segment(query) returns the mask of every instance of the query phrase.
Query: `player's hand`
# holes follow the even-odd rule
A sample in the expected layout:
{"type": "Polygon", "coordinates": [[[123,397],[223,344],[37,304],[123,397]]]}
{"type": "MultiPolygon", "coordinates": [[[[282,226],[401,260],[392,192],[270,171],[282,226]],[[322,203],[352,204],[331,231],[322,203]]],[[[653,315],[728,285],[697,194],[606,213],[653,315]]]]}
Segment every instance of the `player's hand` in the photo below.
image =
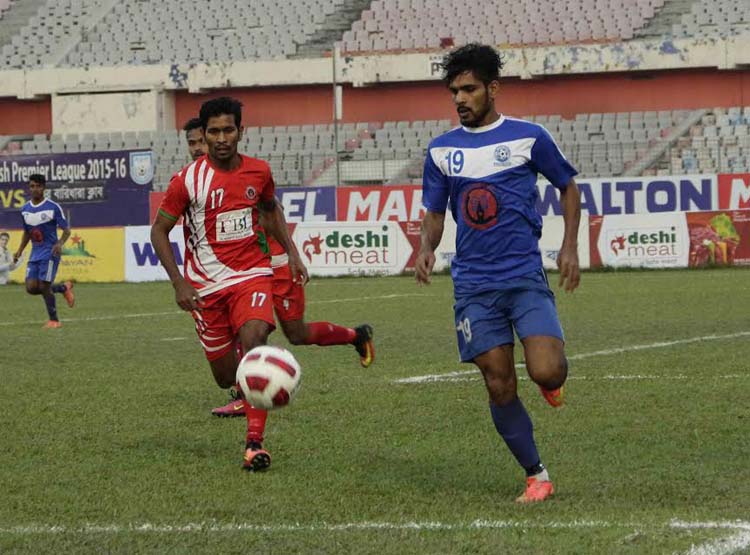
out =
{"type": "Polygon", "coordinates": [[[15,252],[13,256],[13,263],[16,264],[18,263],[22,256],[22,253],[20,252],[15,252]]]}
{"type": "Polygon", "coordinates": [[[420,251],[415,261],[415,268],[416,280],[418,284],[430,284],[431,282],[430,276],[436,260],[435,256],[433,251],[420,251]]]}
{"type": "Polygon", "coordinates": [[[308,270],[297,253],[291,254],[290,252],[289,257],[289,266],[292,277],[294,283],[297,283],[303,286],[307,284],[309,280],[308,270]]]}
{"type": "Polygon", "coordinates": [[[175,298],[176,302],[180,308],[186,311],[200,310],[206,303],[201,299],[197,290],[191,285],[185,279],[181,278],[173,284],[175,291],[175,298]]]}
{"type": "Polygon", "coordinates": [[[59,257],[61,255],[62,247],[60,243],[56,242],[53,246],[51,251],[53,256],[55,257],[59,257]]]}
{"type": "Polygon", "coordinates": [[[576,247],[569,247],[563,246],[560,251],[557,258],[557,264],[560,271],[559,287],[561,287],[567,292],[572,292],[577,288],[580,282],[580,276],[578,255],[576,247]]]}

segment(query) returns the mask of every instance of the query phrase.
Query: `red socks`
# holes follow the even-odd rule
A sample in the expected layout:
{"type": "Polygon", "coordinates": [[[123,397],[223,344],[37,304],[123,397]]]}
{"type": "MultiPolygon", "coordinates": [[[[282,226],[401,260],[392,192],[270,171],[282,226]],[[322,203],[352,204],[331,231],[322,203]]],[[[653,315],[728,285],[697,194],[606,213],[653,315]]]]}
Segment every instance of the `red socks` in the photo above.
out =
{"type": "Polygon", "coordinates": [[[245,407],[245,412],[247,420],[247,431],[246,442],[253,442],[262,443],[264,438],[264,434],[268,413],[266,410],[254,408],[246,401],[244,401],[245,407]]]}
{"type": "Polygon", "coordinates": [[[353,342],[356,336],[355,330],[327,322],[313,322],[307,324],[308,335],[305,344],[309,345],[313,344],[321,346],[338,345],[349,344],[353,342]]]}

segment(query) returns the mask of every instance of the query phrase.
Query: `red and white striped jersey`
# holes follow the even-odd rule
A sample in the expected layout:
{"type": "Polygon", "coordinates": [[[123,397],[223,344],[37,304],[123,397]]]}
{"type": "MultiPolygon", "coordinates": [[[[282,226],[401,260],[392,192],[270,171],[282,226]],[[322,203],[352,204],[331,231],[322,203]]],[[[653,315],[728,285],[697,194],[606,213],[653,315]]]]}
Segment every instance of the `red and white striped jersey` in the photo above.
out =
{"type": "Polygon", "coordinates": [[[288,255],[282,245],[278,241],[268,234],[267,234],[267,241],[269,248],[269,252],[271,256],[271,265],[274,269],[288,265],[288,255]]]}
{"type": "Polygon", "coordinates": [[[214,167],[205,155],[184,168],[172,178],[160,208],[160,214],[175,220],[184,215],[185,248],[184,274],[186,279],[204,296],[252,278],[272,275],[269,255],[264,253],[258,241],[258,203],[273,200],[275,186],[268,163],[241,154],[241,165],[233,171],[226,172],[214,167]]]}

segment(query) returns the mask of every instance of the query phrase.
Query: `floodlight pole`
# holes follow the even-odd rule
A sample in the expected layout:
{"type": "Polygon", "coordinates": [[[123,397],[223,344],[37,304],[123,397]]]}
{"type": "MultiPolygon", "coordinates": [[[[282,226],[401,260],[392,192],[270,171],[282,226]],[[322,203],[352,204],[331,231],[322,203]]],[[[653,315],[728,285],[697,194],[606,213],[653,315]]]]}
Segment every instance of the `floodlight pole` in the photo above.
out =
{"type": "Polygon", "coordinates": [[[341,183],[341,176],[339,158],[339,122],[341,115],[340,88],[337,82],[337,60],[340,54],[339,48],[338,44],[334,44],[332,59],[332,85],[333,109],[334,131],[335,153],[336,185],[338,187],[341,183]]]}

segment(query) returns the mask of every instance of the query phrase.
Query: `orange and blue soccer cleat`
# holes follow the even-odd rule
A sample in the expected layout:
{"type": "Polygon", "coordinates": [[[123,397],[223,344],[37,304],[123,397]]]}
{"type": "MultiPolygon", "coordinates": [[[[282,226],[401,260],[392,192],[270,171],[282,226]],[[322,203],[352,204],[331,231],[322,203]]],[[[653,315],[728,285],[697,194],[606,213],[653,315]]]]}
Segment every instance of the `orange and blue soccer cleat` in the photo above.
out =
{"type": "Polygon", "coordinates": [[[257,442],[249,442],[246,447],[243,463],[243,467],[245,470],[257,472],[264,471],[270,467],[271,461],[270,453],[263,449],[261,444],[257,442]]]}
{"type": "Polygon", "coordinates": [[[516,499],[516,503],[530,503],[544,501],[554,493],[554,488],[552,482],[548,480],[540,480],[535,477],[528,477],[526,481],[526,489],[524,493],[516,499]]]}
{"type": "Polygon", "coordinates": [[[73,290],[74,285],[72,281],[67,281],[63,284],[67,287],[63,295],[69,307],[73,309],[75,302],[75,296],[73,290]]]}
{"type": "Polygon", "coordinates": [[[360,357],[361,366],[366,368],[371,365],[375,358],[375,354],[373,338],[373,328],[368,324],[364,324],[355,328],[356,336],[353,344],[360,357]]]}
{"type": "Polygon", "coordinates": [[[62,327],[61,323],[59,321],[55,320],[49,320],[43,327],[43,329],[57,329],[62,327]]]}
{"type": "Polygon", "coordinates": [[[232,417],[243,416],[245,415],[244,402],[240,394],[234,389],[230,389],[230,402],[223,406],[212,409],[211,413],[216,416],[221,417],[232,417]]]}
{"type": "Polygon", "coordinates": [[[539,387],[542,395],[547,402],[553,407],[558,408],[564,404],[564,387],[562,386],[559,388],[552,390],[547,390],[540,386],[539,387]]]}

